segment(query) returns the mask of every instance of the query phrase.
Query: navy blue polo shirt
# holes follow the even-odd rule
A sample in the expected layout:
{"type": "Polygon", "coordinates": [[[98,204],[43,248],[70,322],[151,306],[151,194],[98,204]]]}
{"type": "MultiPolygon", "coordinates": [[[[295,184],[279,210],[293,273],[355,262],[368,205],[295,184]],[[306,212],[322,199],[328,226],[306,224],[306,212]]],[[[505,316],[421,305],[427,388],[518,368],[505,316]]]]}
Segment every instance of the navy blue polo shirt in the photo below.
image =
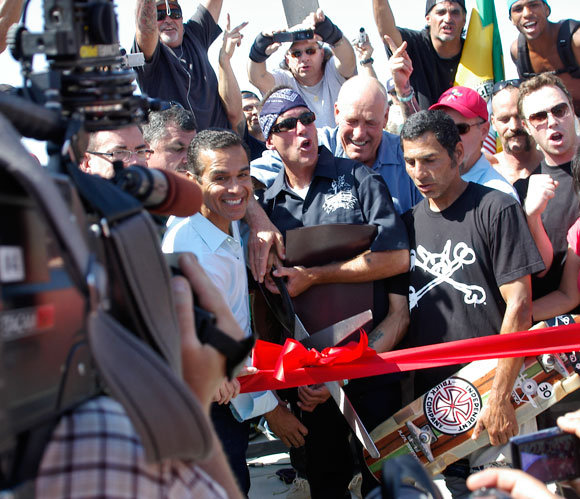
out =
{"type": "Polygon", "coordinates": [[[371,246],[371,251],[381,251],[409,249],[409,243],[406,229],[395,209],[387,187],[382,177],[363,164],[350,159],[334,157],[326,147],[320,146],[318,161],[306,198],[302,199],[287,185],[284,168],[280,171],[273,183],[261,196],[262,206],[274,224],[284,236],[287,230],[305,226],[340,223],[377,225],[378,232],[371,246]]]}

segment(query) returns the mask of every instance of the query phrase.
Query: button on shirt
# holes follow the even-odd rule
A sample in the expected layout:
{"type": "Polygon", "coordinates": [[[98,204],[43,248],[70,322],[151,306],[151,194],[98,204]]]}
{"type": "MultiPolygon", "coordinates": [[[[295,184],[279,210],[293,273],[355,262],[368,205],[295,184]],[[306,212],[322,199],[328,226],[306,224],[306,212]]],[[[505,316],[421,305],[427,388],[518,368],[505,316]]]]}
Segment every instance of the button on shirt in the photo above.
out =
{"type": "MultiPolygon", "coordinates": [[[[239,325],[249,337],[251,330],[247,275],[238,222],[231,222],[231,236],[222,231],[200,213],[186,218],[176,218],[170,221],[169,227],[163,239],[162,248],[164,253],[182,252],[187,251],[194,253],[204,270],[223,295],[239,325]]],[[[257,392],[250,394],[241,394],[231,401],[242,420],[268,412],[277,406],[277,401],[271,392],[257,392]]]]}
{"type": "MultiPolygon", "coordinates": [[[[423,198],[406,172],[400,141],[399,137],[384,131],[380,146],[377,152],[377,158],[372,166],[372,170],[380,174],[386,183],[397,213],[401,214],[420,202],[423,198]]],[[[281,158],[277,152],[268,150],[262,156],[251,163],[251,175],[269,188],[282,166],[281,158]]],[[[323,127],[317,130],[319,144],[325,146],[335,157],[348,158],[346,153],[338,136],[338,128],[323,127]]]]}

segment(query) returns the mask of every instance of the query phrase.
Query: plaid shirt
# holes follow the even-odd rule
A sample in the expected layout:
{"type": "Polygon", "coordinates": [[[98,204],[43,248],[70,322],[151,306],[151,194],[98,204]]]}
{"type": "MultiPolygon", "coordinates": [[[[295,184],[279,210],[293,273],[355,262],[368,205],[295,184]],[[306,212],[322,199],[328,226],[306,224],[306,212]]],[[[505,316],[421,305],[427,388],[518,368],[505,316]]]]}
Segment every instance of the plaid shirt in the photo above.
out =
{"type": "Polygon", "coordinates": [[[56,428],[44,454],[35,486],[37,498],[124,498],[155,499],[168,498],[223,499],[227,497],[222,487],[191,461],[169,460],[150,465],[145,461],[144,452],[138,435],[121,405],[110,397],[100,397],[91,400],[63,417],[56,428]]]}

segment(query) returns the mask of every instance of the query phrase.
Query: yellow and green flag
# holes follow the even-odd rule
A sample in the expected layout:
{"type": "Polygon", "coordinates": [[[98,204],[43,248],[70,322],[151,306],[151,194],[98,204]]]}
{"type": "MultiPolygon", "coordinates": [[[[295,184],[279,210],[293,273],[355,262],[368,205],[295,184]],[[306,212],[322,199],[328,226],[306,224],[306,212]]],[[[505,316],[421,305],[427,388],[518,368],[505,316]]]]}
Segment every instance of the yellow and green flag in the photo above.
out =
{"type": "MultiPolygon", "coordinates": [[[[476,0],[476,8],[472,10],[466,38],[456,76],[455,85],[467,86],[476,90],[489,103],[494,82],[504,80],[504,70],[502,48],[495,8],[493,0],[476,0]]],[[[495,132],[490,130],[490,135],[484,146],[491,154],[496,152],[495,132]]]]}

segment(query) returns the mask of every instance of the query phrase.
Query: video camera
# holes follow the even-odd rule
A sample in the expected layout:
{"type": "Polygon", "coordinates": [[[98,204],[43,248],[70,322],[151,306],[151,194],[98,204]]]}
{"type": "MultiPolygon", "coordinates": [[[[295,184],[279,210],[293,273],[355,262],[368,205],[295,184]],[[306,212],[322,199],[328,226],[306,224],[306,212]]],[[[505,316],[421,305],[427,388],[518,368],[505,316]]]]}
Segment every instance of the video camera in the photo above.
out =
{"type": "MultiPolygon", "coordinates": [[[[122,190],[113,182],[81,172],[77,164],[86,149],[87,132],[120,128],[143,121],[152,101],[133,95],[135,72],[124,67],[113,0],[44,0],[44,33],[30,33],[23,25],[11,28],[8,41],[14,57],[21,62],[25,85],[15,95],[0,96],[0,490],[22,491],[36,474],[45,447],[61,415],[98,394],[111,394],[122,404],[141,437],[148,461],[175,458],[201,459],[211,451],[210,430],[194,396],[181,379],[180,337],[169,285],[170,274],[160,249],[158,229],[142,206],[160,193],[156,183],[162,176],[140,167],[119,178],[123,188],[139,195],[140,200],[122,190]],[[21,146],[20,135],[48,142],[49,166],[44,168],[21,146]],[[31,71],[35,54],[45,54],[50,68],[41,74],[31,71]]],[[[25,19],[29,0],[22,11],[25,19]]]]}

